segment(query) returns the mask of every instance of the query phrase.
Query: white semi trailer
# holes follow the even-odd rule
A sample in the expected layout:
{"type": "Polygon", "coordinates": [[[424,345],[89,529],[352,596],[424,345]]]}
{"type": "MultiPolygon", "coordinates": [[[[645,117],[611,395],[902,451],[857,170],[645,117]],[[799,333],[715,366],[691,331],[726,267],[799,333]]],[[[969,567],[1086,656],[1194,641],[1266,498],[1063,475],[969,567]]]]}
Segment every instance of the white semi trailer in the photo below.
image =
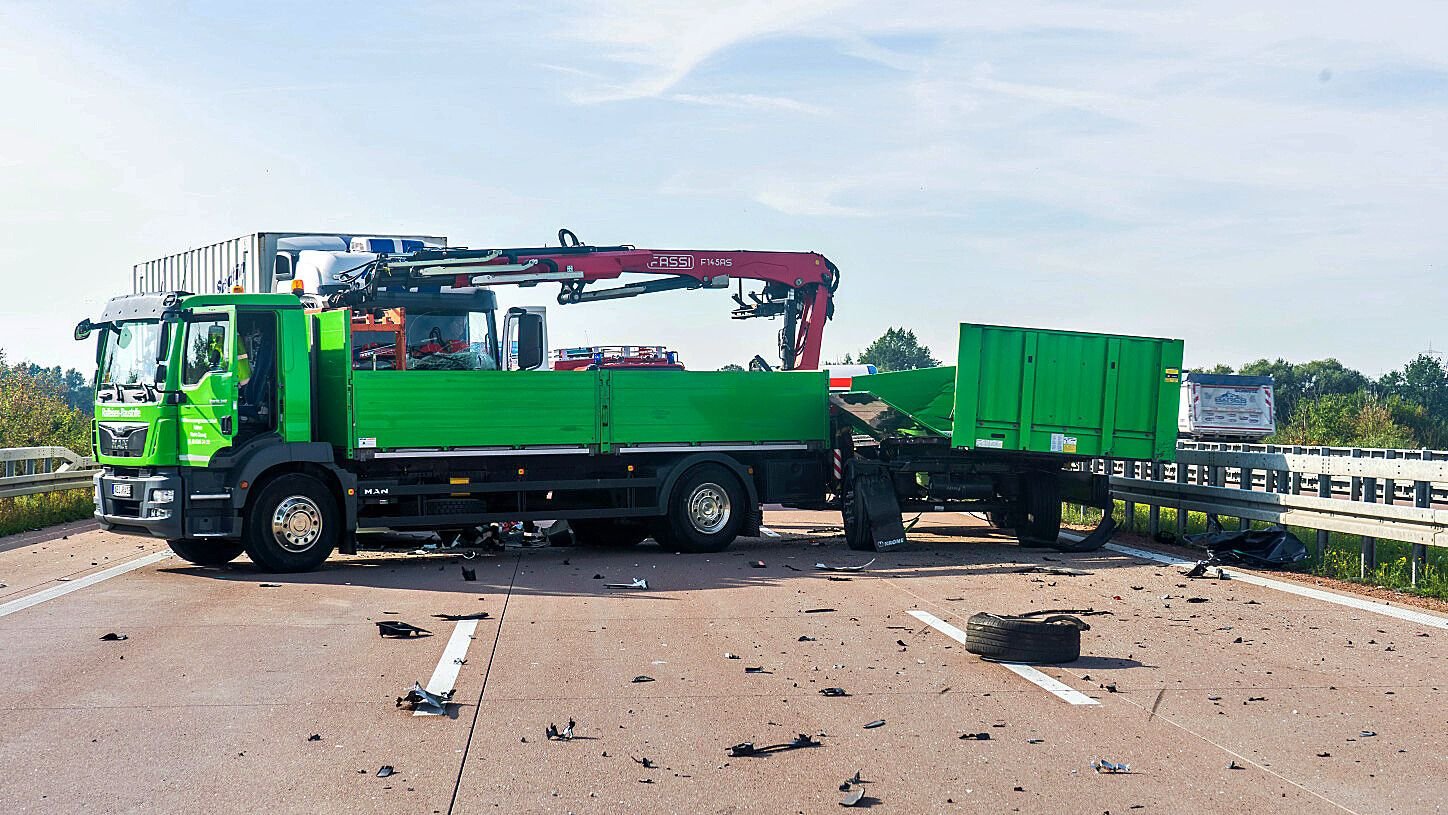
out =
{"type": "Polygon", "coordinates": [[[1182,378],[1178,428],[1181,436],[1197,440],[1247,442],[1262,440],[1276,431],[1273,379],[1269,376],[1208,374],[1191,372],[1182,378]]]}

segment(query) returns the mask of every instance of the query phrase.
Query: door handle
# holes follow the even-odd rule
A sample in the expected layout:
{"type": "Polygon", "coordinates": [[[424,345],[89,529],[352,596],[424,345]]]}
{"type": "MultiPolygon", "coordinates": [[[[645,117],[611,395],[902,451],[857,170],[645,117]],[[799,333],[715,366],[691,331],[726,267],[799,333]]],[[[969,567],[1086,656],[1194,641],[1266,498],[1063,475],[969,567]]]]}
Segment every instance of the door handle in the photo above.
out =
{"type": "Polygon", "coordinates": [[[231,435],[232,431],[232,416],[222,416],[219,422],[220,426],[220,430],[223,435],[231,435]]]}

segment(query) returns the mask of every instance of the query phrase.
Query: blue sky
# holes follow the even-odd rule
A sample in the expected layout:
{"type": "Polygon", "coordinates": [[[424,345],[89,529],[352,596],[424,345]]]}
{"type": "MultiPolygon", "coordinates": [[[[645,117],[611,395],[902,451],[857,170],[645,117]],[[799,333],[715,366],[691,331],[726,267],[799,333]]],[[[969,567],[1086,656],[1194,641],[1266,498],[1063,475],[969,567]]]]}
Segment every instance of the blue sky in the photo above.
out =
{"type": "MultiPolygon", "coordinates": [[[[1448,346],[1442,273],[1448,247],[1448,56],[1441,44],[1448,8],[1432,3],[1274,5],[1257,2],[861,3],[840,2],[311,4],[114,2],[7,3],[0,12],[0,236],[6,249],[0,344],[14,358],[87,367],[91,349],[68,339],[71,325],[126,288],[132,262],[260,229],[439,233],[468,246],[537,245],[566,225],[588,241],[665,248],[801,249],[826,253],[844,273],[825,356],[855,352],[890,325],[908,325],[948,361],[957,321],[986,322],[1184,337],[1189,364],[1332,356],[1376,374],[1427,348],[1448,346]]],[[[724,292],[697,292],[550,310],[553,344],[659,342],[681,349],[690,367],[713,367],[770,351],[775,324],[730,322],[724,292]]],[[[552,302],[542,289],[504,302],[552,302]]]]}

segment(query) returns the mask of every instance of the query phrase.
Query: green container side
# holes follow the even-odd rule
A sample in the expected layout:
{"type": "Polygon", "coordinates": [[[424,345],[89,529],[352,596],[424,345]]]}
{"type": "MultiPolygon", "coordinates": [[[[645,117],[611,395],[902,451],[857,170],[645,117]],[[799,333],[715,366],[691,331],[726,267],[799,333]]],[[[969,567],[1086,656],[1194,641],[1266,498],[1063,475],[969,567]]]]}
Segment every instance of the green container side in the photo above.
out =
{"type": "Polygon", "coordinates": [[[945,366],[932,368],[857,376],[852,379],[851,390],[868,392],[896,409],[908,414],[919,424],[937,435],[951,436],[953,424],[955,367],[945,366]]]}
{"type": "Polygon", "coordinates": [[[283,310],[278,312],[280,338],[280,375],[277,380],[281,388],[281,430],[285,442],[307,442],[312,440],[314,431],[312,424],[311,345],[309,316],[300,310],[283,310]]]}
{"type": "Polygon", "coordinates": [[[355,447],[355,438],[351,430],[352,381],[350,319],[350,310],[334,310],[312,314],[314,351],[316,359],[316,410],[317,426],[314,430],[316,440],[327,442],[351,455],[355,447]]]}
{"type": "MultiPolygon", "coordinates": [[[[824,372],[739,372],[619,370],[605,373],[609,427],[604,436],[613,444],[745,442],[822,442],[828,438],[828,379],[824,372]]],[[[559,375],[581,375],[576,372],[555,372],[559,375]]]]}
{"type": "Polygon", "coordinates": [[[590,445],[599,443],[599,377],[592,373],[540,371],[353,371],[354,438],[376,440],[367,444],[378,449],[526,446],[541,445],[590,445]]]}
{"type": "Polygon", "coordinates": [[[968,324],[961,324],[955,388],[955,447],[992,447],[1007,450],[1148,459],[1169,459],[1175,454],[1175,426],[1182,347],[1180,340],[968,324]]]}

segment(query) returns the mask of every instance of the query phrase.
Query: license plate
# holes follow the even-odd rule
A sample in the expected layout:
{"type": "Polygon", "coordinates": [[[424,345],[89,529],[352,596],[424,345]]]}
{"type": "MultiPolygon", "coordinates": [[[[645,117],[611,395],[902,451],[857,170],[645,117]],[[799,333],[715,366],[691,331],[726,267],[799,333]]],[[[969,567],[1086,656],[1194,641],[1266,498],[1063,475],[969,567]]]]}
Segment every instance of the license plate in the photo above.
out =
{"type": "Polygon", "coordinates": [[[111,486],[111,494],[113,497],[128,498],[132,497],[132,484],[113,483],[111,486]]]}

